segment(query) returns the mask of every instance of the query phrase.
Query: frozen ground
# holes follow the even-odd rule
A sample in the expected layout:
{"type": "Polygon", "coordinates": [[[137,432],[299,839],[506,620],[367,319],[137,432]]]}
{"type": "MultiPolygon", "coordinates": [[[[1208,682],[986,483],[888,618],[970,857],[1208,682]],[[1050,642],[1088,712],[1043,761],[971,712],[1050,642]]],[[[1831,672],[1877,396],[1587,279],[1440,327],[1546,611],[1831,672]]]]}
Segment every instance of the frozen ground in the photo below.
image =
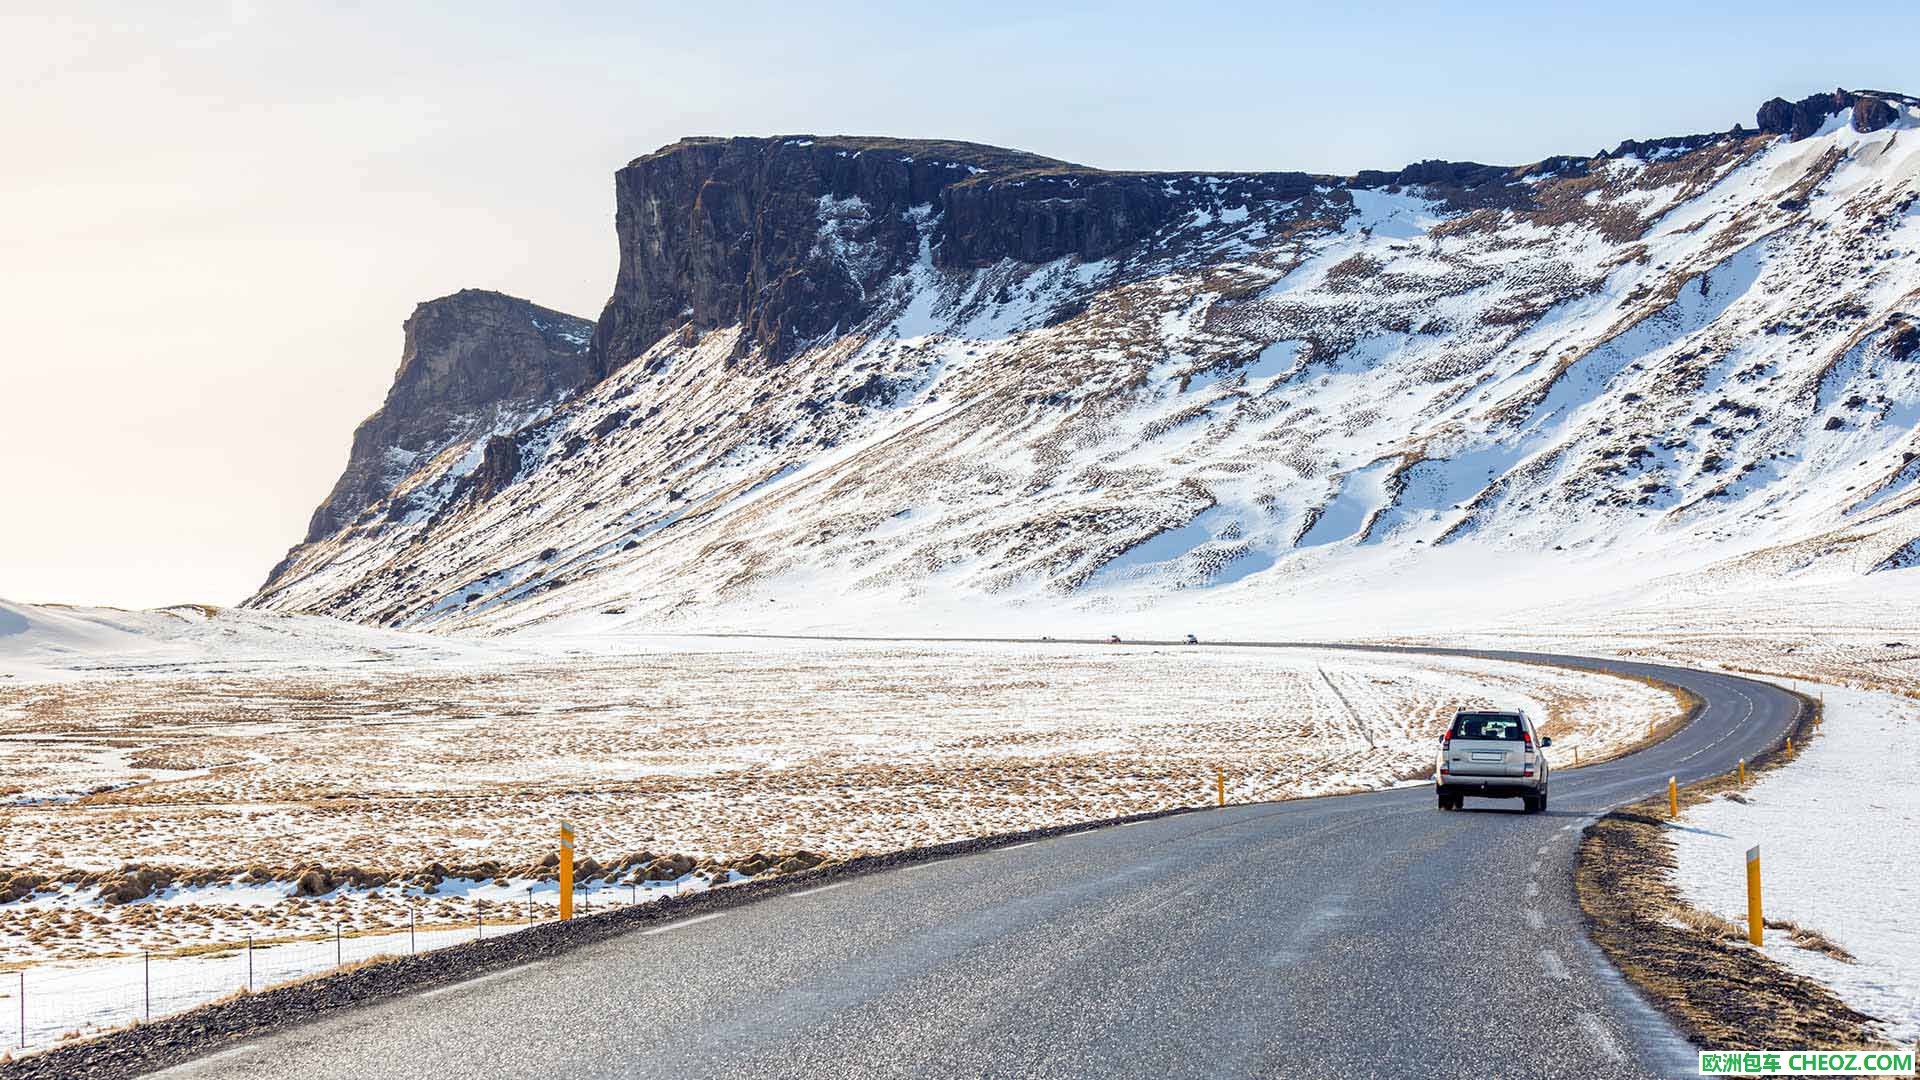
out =
{"type": "MultiPolygon", "coordinates": [[[[437,907],[440,919],[423,918],[405,928],[361,929],[356,920],[341,919],[339,933],[324,931],[300,937],[238,935],[194,950],[52,962],[6,970],[0,981],[0,1013],[10,1021],[7,1046],[32,1051],[182,1011],[243,991],[257,991],[374,959],[428,951],[514,932],[555,917],[557,890],[552,881],[513,881],[504,885],[468,879],[449,879],[440,885],[438,905],[418,889],[390,887],[395,899],[423,912],[437,907]]],[[[583,913],[706,889],[707,883],[689,874],[686,880],[620,887],[599,883],[580,887],[576,901],[583,913]]],[[[232,888],[234,899],[266,904],[286,899],[285,890],[232,888]]],[[[58,906],[75,898],[64,895],[51,901],[58,906]]],[[[155,902],[181,901],[180,896],[167,896],[155,902]]]]}
{"type": "Polygon", "coordinates": [[[1908,1046],[1920,1038],[1920,929],[1913,922],[1920,905],[1920,880],[1913,875],[1920,848],[1920,702],[1897,694],[1835,689],[1826,693],[1826,717],[1819,734],[1793,764],[1760,776],[1738,799],[1725,795],[1690,809],[1673,835],[1678,862],[1675,878],[1691,904],[1745,927],[1745,851],[1754,845],[1761,847],[1764,914],[1825,935],[1853,955],[1851,962],[1793,943],[1787,930],[1767,930],[1763,949],[1776,960],[1836,990],[1850,1006],[1882,1020],[1890,1042],[1908,1046]]]}
{"type": "MultiPolygon", "coordinates": [[[[1440,719],[1459,705],[1515,704],[1547,718],[1563,765],[1601,758],[1644,736],[1648,721],[1675,713],[1671,696],[1637,682],[1536,666],[1330,652],[1046,644],[901,645],[710,639],[640,639],[588,651],[567,642],[409,654],[390,642],[325,663],[260,654],[175,656],[166,664],[87,661],[88,678],[0,682],[0,831],[8,867],[64,884],[0,907],[0,963],[192,946],[248,934],[279,935],[404,924],[412,904],[369,881],[409,879],[431,865],[503,879],[502,915],[550,848],[556,818],[578,822],[582,855],[629,865],[637,851],[739,860],[754,853],[811,850],[838,857],[1210,800],[1219,769],[1234,800],[1270,799],[1381,787],[1426,774],[1440,719]],[[168,869],[175,883],[129,904],[101,900],[128,864],[168,869]],[[313,866],[364,887],[295,898],[290,879],[313,866]]],[[[470,897],[425,899],[433,920],[466,919],[470,897]]]]}

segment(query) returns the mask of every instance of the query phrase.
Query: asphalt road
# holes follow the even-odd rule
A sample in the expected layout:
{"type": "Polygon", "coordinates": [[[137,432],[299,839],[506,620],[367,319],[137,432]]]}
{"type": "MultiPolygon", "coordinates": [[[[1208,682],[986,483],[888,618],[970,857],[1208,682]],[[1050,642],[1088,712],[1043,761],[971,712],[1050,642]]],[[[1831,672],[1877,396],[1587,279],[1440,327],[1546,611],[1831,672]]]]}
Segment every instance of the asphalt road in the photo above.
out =
{"type": "Polygon", "coordinates": [[[1692,1049],[1613,972],[1582,932],[1570,882],[1579,828],[1597,811],[1718,771],[1780,740],[1798,709],[1795,697],[1765,684],[1715,673],[1520,653],[1478,654],[1651,675],[1694,690],[1707,704],[1693,724],[1656,746],[1612,763],[1555,773],[1549,812],[1523,816],[1516,801],[1470,802],[1466,812],[1439,813],[1431,787],[1219,809],[1079,833],[866,876],[604,941],[551,960],[333,1014],[167,1071],[165,1077],[412,1078],[470,1074],[491,1077],[1058,1077],[1667,1076],[1693,1073],[1692,1049]]]}

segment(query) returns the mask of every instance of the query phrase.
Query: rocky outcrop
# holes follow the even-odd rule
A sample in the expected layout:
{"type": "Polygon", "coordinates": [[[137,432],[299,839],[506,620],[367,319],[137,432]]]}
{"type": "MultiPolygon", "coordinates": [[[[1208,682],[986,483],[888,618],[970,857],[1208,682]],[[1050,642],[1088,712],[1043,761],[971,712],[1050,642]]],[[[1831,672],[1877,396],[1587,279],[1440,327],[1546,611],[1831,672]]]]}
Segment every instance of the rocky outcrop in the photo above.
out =
{"type": "Polygon", "coordinates": [[[918,258],[920,239],[913,209],[940,204],[944,191],[970,178],[1085,170],[1038,156],[968,144],[926,141],[797,137],[684,140],[635,160],[616,174],[616,226],[621,255],[614,290],[594,332],[596,369],[603,375],[626,364],[675,327],[690,325],[695,331],[739,323],[748,327],[748,339],[779,359],[799,343],[839,326],[850,327],[867,313],[871,290],[918,258]]]}
{"type": "Polygon", "coordinates": [[[496,434],[489,437],[480,464],[473,475],[476,497],[482,499],[490,498],[515,480],[521,466],[521,458],[516,440],[512,436],[496,434]]]}
{"type": "Polygon", "coordinates": [[[1790,134],[1796,140],[1808,137],[1820,128],[1829,116],[1851,110],[1854,130],[1864,133],[1880,130],[1898,121],[1899,112],[1893,104],[1914,105],[1916,100],[1906,95],[1879,91],[1850,92],[1841,88],[1828,93],[1814,94],[1792,103],[1782,98],[1773,98],[1763,104],[1756,114],[1757,125],[1764,134],[1790,134]]]}
{"type": "Polygon", "coordinates": [[[1898,115],[1894,108],[1884,100],[1872,97],[1862,97],[1854,103],[1852,121],[1855,130],[1864,133],[1880,130],[1894,123],[1898,115]]]}
{"type": "Polygon", "coordinates": [[[1861,100],[1858,95],[1843,89],[1836,89],[1831,92],[1810,95],[1794,103],[1777,97],[1762,104],[1756,114],[1756,123],[1761,132],[1772,134],[1790,134],[1795,141],[1810,136],[1823,125],[1827,117],[1854,107],[1861,100]]]}
{"type": "Polygon", "coordinates": [[[933,264],[942,269],[978,268],[1008,259],[1035,266],[1068,256],[1098,260],[1124,251],[1196,208],[1298,198],[1318,185],[1370,187],[1417,184],[1460,189],[1517,178],[1510,168],[1463,162],[1422,162],[1397,171],[1370,171],[1350,179],[1295,173],[1232,174],[1108,172],[1005,149],[963,143],[861,138],[796,136],[776,138],[688,139],[636,160],[616,174],[616,219],[621,255],[615,289],[595,329],[595,363],[602,376],[623,366],[677,327],[699,331],[736,324],[746,327],[743,347],[759,346],[775,361],[835,329],[848,330],[873,312],[886,282],[920,258],[923,239],[933,264]]]}
{"type": "Polygon", "coordinates": [[[497,292],[465,290],[420,304],[406,322],[402,360],[383,406],[356,429],[346,470],[311,519],[306,539],[309,543],[334,533],[384,498],[419,459],[455,441],[489,429],[516,408],[531,408],[584,385],[593,370],[588,353],[592,323],[497,292]]]}

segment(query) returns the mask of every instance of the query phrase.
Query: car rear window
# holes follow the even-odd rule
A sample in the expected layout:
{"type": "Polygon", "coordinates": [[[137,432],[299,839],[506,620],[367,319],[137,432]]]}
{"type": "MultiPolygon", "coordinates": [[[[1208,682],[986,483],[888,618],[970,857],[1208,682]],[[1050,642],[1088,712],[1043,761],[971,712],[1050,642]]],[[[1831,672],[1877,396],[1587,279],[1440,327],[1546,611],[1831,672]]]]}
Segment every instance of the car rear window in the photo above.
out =
{"type": "Polygon", "coordinates": [[[1451,737],[1465,739],[1522,741],[1522,718],[1512,713],[1461,713],[1456,715],[1451,737]]]}

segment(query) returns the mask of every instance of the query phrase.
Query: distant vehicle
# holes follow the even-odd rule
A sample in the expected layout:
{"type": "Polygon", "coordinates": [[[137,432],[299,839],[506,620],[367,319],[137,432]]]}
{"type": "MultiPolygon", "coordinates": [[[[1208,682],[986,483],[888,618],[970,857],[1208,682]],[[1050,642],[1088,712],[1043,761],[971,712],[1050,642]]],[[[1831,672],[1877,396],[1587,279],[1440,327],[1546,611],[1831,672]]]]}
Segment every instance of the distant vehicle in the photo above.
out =
{"type": "Polygon", "coordinates": [[[1193,634],[1190,633],[1185,636],[1185,644],[1199,644],[1197,637],[1193,634]]]}
{"type": "Polygon", "coordinates": [[[1439,810],[1461,810],[1465,797],[1520,798],[1527,813],[1542,812],[1548,804],[1549,765],[1542,751],[1551,745],[1551,739],[1539,737],[1532,719],[1522,711],[1460,711],[1441,738],[1435,776],[1439,810]]]}
{"type": "Polygon", "coordinates": [[[1108,639],[1108,644],[1118,644],[1122,643],[1122,639],[1117,635],[1111,635],[1108,639]]]}

